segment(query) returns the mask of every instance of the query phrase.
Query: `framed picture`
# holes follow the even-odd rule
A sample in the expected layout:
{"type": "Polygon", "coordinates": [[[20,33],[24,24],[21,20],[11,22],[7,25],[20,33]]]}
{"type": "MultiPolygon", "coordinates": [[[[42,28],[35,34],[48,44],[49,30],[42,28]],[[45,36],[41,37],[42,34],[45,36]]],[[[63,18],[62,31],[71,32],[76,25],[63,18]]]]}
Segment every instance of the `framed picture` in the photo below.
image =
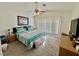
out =
{"type": "Polygon", "coordinates": [[[21,16],[17,16],[17,22],[19,26],[28,25],[29,25],[29,18],[27,17],[21,16]]]}

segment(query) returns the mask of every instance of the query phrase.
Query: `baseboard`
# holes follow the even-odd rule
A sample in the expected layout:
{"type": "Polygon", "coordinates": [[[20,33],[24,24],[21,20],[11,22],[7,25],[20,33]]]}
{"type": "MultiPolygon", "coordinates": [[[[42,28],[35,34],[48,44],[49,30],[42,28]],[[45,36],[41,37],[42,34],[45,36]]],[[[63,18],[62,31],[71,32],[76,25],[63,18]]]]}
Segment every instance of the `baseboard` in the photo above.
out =
{"type": "Polygon", "coordinates": [[[67,36],[69,36],[69,34],[63,33],[62,34],[62,35],[67,36]]]}

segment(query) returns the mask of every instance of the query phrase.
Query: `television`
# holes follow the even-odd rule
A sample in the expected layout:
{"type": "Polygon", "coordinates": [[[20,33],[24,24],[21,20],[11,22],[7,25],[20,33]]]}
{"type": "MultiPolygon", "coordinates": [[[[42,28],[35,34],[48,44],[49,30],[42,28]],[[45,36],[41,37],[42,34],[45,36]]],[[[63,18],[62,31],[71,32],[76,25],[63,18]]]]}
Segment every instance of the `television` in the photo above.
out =
{"type": "Polygon", "coordinates": [[[73,37],[78,38],[79,36],[79,18],[75,19],[71,21],[71,25],[69,34],[75,36],[73,37]]]}
{"type": "Polygon", "coordinates": [[[27,17],[21,16],[17,16],[18,27],[19,26],[24,26],[29,25],[29,18],[27,17]]]}

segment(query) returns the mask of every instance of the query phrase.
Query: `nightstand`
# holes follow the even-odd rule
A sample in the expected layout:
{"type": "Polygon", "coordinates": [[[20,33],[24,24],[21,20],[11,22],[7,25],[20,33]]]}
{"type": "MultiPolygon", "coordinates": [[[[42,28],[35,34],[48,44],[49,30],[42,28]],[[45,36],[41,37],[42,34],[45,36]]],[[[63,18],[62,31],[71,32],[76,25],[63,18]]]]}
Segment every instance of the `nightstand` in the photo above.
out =
{"type": "Polygon", "coordinates": [[[16,35],[14,34],[10,34],[8,37],[8,41],[9,43],[15,41],[16,41],[16,35]]]}

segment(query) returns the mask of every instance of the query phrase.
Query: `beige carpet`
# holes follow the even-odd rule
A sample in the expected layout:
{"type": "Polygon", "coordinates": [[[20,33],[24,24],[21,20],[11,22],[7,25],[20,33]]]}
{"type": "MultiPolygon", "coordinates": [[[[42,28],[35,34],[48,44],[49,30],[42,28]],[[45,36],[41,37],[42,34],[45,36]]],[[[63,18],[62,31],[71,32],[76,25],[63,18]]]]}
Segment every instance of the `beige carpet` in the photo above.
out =
{"type": "Polygon", "coordinates": [[[47,36],[46,40],[47,38],[47,41],[45,45],[46,46],[42,46],[36,49],[27,50],[25,45],[24,45],[18,41],[13,42],[8,44],[8,49],[4,52],[3,53],[4,56],[55,56],[59,54],[59,40],[56,34],[54,37],[54,35],[52,36],[47,36]]]}

